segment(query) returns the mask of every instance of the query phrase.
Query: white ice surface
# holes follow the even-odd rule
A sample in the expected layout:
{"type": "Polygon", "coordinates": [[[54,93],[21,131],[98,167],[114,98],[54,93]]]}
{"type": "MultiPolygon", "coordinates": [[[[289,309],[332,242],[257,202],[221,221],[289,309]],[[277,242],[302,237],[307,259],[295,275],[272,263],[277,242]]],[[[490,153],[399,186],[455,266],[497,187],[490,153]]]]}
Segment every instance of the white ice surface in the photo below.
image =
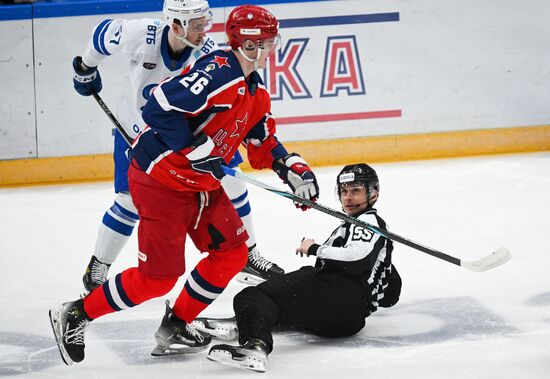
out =
{"type": "MultiPolygon", "coordinates": [[[[404,281],[400,303],[393,308],[380,310],[367,319],[367,326],[356,336],[345,339],[325,339],[300,333],[287,332],[274,335],[275,349],[269,358],[268,372],[261,377],[365,378],[550,378],[550,153],[531,154],[384,164],[375,164],[381,183],[381,194],[377,208],[394,233],[466,260],[475,260],[505,245],[512,253],[512,260],[505,265],[484,273],[471,272],[399,244],[395,244],[394,261],[404,281]]],[[[22,378],[184,378],[251,377],[259,374],[218,365],[205,359],[205,353],[167,358],[155,358],[148,355],[153,346],[152,336],[163,313],[163,299],[156,299],[127,311],[106,316],[93,322],[86,338],[86,360],[69,368],[62,363],[52,335],[47,314],[49,308],[76,298],[81,290],[81,277],[93,248],[101,217],[114,198],[110,183],[93,184],[6,189],[0,190],[0,375],[22,378]]],[[[313,210],[303,212],[296,210],[290,201],[258,188],[249,188],[255,217],[258,241],[263,254],[289,271],[313,262],[313,258],[299,258],[292,252],[302,237],[309,236],[321,242],[340,221],[313,210]]],[[[316,169],[321,187],[321,203],[337,209],[333,183],[338,167],[316,169]]],[[[215,316],[232,316],[231,299],[243,286],[232,282],[225,292],[204,314],[215,316]]],[[[112,274],[136,263],[137,240],[134,236],[112,268],[112,274]]],[[[201,256],[190,243],[187,252],[188,267],[193,267],[201,256]]],[[[275,186],[282,186],[273,173],[250,174],[275,186]]],[[[173,300],[185,282],[181,280],[167,298],[173,300]]]]}

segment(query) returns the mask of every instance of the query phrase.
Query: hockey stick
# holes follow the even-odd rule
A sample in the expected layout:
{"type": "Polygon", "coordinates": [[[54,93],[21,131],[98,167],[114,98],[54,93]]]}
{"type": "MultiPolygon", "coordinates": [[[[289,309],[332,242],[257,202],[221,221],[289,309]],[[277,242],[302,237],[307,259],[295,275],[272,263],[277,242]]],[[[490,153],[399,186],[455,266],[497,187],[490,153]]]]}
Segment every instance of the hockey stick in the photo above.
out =
{"type": "MultiPolygon", "coordinates": [[[[222,166],[223,169],[226,174],[262,188],[281,196],[291,199],[297,203],[302,204],[342,220],[364,228],[391,240],[398,242],[435,257],[467,269],[478,272],[486,271],[499,266],[511,259],[511,254],[505,247],[501,247],[494,252],[485,257],[475,261],[465,261],[431,248],[422,245],[393,233],[370,224],[356,219],[338,211],[312,201],[293,194],[289,192],[283,191],[256,180],[240,172],[228,167],[222,166]]],[[[93,91],[94,98],[118,130],[129,145],[131,146],[132,140],[99,95],[93,91]]]]}
{"type": "Polygon", "coordinates": [[[489,270],[499,266],[511,259],[511,254],[505,247],[501,247],[494,252],[476,261],[465,261],[442,252],[422,245],[393,233],[363,221],[358,220],[343,213],[312,201],[293,194],[289,192],[283,191],[259,181],[231,168],[223,166],[223,169],[226,174],[274,193],[278,195],[292,200],[297,203],[302,204],[339,219],[361,227],[388,239],[398,242],[415,249],[440,259],[475,272],[481,272],[489,270]]]}
{"type": "Polygon", "coordinates": [[[94,98],[105,113],[113,123],[122,136],[129,146],[133,145],[132,144],[133,139],[129,136],[122,126],[118,121],[109,108],[105,103],[98,93],[94,91],[92,94],[94,98]]]}

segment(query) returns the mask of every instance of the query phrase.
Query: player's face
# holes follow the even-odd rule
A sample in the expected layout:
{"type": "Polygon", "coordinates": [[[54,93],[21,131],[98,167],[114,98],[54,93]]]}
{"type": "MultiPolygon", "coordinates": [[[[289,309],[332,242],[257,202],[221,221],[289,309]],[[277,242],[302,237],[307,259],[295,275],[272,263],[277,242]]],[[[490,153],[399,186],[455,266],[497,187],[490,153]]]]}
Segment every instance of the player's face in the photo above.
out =
{"type": "Polygon", "coordinates": [[[347,215],[351,216],[361,212],[366,209],[368,205],[367,190],[363,183],[357,183],[351,182],[353,183],[345,184],[341,185],[340,192],[340,200],[344,211],[347,215]]]}
{"type": "Polygon", "coordinates": [[[279,43],[279,36],[267,39],[261,41],[258,45],[260,49],[261,53],[259,59],[259,68],[265,68],[268,57],[274,53],[278,47],[279,43]]]}
{"type": "Polygon", "coordinates": [[[206,16],[201,18],[193,19],[189,21],[189,25],[187,31],[186,39],[192,43],[196,45],[200,45],[207,32],[211,26],[210,20],[206,16]]]}

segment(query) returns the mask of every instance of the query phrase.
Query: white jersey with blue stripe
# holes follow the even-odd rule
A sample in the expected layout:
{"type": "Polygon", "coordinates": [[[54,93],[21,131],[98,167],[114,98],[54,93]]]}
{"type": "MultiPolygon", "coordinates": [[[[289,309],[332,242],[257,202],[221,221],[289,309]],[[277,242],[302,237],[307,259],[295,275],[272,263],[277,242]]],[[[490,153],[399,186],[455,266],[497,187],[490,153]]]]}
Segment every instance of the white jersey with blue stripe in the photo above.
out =
{"type": "Polygon", "coordinates": [[[122,54],[128,58],[124,67],[119,69],[123,73],[127,88],[122,95],[121,103],[116,112],[119,122],[123,125],[130,137],[134,138],[145,126],[141,113],[142,108],[150,97],[152,90],[164,79],[181,73],[189,69],[197,59],[219,48],[217,44],[208,36],[204,38],[202,44],[196,49],[188,47],[182,52],[179,59],[172,59],[169,54],[168,35],[170,28],[167,24],[159,20],[149,19],[126,20],[122,19],[106,19],[95,28],[82,59],[87,66],[96,67],[106,58],[111,55],[122,54]]]}

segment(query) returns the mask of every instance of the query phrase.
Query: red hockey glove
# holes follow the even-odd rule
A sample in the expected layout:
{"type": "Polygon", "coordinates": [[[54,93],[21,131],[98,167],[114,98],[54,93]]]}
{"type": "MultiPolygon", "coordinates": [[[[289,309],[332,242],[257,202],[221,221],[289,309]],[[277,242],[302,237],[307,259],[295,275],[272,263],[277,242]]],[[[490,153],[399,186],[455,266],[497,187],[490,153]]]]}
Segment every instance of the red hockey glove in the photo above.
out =
{"type": "MultiPolygon", "coordinates": [[[[295,195],[314,201],[316,201],[319,195],[319,187],[315,176],[305,160],[299,155],[294,153],[281,157],[282,163],[278,160],[273,163],[273,169],[284,182],[289,185],[295,195]]],[[[296,207],[306,210],[308,207],[295,202],[296,207]]]]}

